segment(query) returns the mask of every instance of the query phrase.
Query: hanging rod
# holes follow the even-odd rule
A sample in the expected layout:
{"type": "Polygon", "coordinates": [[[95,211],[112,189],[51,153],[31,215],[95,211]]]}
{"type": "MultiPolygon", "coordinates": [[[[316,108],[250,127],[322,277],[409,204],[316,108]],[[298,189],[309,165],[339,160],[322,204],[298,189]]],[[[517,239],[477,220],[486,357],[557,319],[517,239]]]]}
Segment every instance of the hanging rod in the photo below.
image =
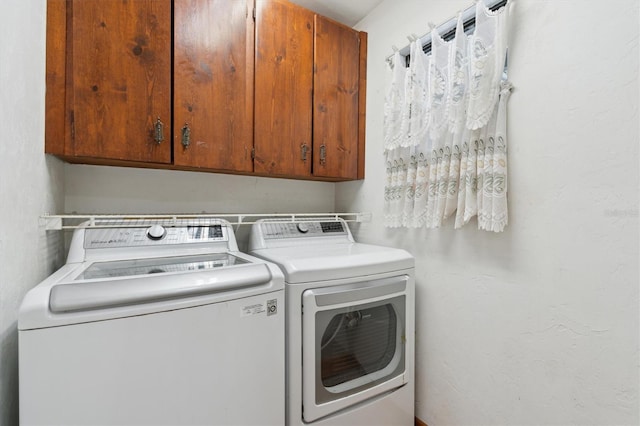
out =
{"type": "Polygon", "coordinates": [[[170,227],[201,222],[207,224],[216,219],[225,219],[233,225],[248,225],[256,223],[257,219],[267,218],[274,219],[280,219],[293,222],[318,219],[331,220],[343,219],[347,222],[371,222],[372,213],[357,213],[290,213],[256,214],[237,213],[231,214],[211,214],[207,213],[197,214],[161,214],[119,215],[115,214],[101,215],[86,215],[80,214],[58,215],[44,215],[40,217],[40,224],[47,230],[64,230],[84,228],[121,228],[128,227],[132,228],[145,227],[160,221],[162,225],[170,227]]]}
{"type": "MultiPolygon", "coordinates": [[[[457,22],[457,15],[441,24],[434,27],[445,41],[449,41],[455,37],[457,22]]],[[[476,5],[474,4],[462,12],[463,25],[465,33],[471,33],[475,27],[475,23],[476,5]]],[[[431,52],[432,37],[430,33],[434,30],[432,29],[420,37],[423,51],[427,54],[431,52]]],[[[508,0],[486,0],[485,4],[488,9],[495,12],[507,4],[508,0]]],[[[410,56],[410,44],[398,50],[401,55],[405,57],[406,65],[409,66],[410,56]]],[[[390,64],[392,64],[392,59],[396,50],[394,47],[394,52],[385,59],[390,64]]],[[[412,35],[409,39],[416,39],[416,35],[412,35]]]]}

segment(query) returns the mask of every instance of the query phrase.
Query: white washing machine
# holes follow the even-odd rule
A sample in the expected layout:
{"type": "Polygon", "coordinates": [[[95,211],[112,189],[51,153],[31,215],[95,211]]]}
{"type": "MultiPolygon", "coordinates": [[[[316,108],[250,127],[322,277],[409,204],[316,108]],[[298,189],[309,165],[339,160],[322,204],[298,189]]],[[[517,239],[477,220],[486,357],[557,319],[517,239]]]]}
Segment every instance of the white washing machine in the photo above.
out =
{"type": "Polygon", "coordinates": [[[19,313],[19,346],[20,424],[27,425],[283,425],[285,420],[284,309],[284,276],[276,266],[239,252],[232,228],[226,221],[212,219],[164,223],[150,222],[141,227],[121,227],[106,229],[82,229],[75,231],[66,265],[26,294],[19,313]]]}
{"type": "Polygon", "coordinates": [[[368,425],[408,426],[414,424],[414,258],[403,250],[356,243],[344,221],[339,219],[290,222],[274,220],[261,220],[251,228],[249,254],[277,263],[284,273],[286,291],[287,375],[286,425],[368,425]]]}

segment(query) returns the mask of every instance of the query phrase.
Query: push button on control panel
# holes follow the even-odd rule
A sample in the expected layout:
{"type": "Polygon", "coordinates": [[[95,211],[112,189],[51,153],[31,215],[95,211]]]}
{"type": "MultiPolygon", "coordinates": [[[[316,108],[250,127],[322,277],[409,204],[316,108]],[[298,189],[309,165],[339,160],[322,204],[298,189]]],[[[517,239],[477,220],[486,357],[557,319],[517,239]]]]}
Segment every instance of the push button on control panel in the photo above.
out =
{"type": "Polygon", "coordinates": [[[148,238],[155,241],[160,240],[165,237],[167,232],[165,228],[163,226],[159,225],[154,225],[150,227],[147,230],[146,234],[148,238]]]}

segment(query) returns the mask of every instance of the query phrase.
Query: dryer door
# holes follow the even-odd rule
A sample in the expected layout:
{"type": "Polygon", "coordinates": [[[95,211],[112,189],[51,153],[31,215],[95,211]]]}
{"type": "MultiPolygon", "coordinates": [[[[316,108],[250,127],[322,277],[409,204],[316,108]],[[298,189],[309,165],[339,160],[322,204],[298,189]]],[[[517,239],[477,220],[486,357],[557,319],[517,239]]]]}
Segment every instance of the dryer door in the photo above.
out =
{"type": "Polygon", "coordinates": [[[408,276],[402,276],[332,287],[306,290],[303,294],[303,417],[308,423],[380,394],[404,385],[409,380],[405,375],[405,321],[406,313],[408,276]]]}

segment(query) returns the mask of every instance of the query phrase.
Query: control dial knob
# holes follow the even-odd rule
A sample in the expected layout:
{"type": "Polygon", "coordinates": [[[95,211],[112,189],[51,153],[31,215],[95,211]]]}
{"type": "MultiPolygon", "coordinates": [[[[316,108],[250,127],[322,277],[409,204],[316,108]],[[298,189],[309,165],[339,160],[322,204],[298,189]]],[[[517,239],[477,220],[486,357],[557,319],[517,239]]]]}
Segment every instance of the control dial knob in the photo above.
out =
{"type": "Polygon", "coordinates": [[[155,224],[157,225],[153,225],[147,229],[147,233],[146,233],[148,238],[155,241],[160,240],[166,236],[166,230],[163,226],[159,225],[155,224]]]}
{"type": "Polygon", "coordinates": [[[308,232],[309,231],[309,227],[308,224],[304,223],[298,223],[297,226],[297,228],[299,232],[304,234],[308,232]]]}

